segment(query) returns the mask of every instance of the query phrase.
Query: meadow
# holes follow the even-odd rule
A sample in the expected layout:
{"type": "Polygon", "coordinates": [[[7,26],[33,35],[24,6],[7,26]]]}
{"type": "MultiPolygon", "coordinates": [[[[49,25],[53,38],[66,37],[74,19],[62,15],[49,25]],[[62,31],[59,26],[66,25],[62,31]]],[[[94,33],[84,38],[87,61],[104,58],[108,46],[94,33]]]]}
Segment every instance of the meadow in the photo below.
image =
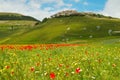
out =
{"type": "Polygon", "coordinates": [[[0,57],[1,55],[0,62],[0,80],[119,80],[120,78],[120,53],[119,55],[120,51],[119,45],[98,45],[88,44],[84,44],[78,45],[80,44],[75,45],[71,44],[50,44],[46,45],[1,45],[0,48],[0,57]]]}
{"type": "Polygon", "coordinates": [[[31,17],[13,13],[0,13],[0,80],[120,80],[120,45],[120,19],[99,15],[88,15],[84,14],[84,16],[77,15],[65,16],[46,18],[41,21],[39,21],[31,17]]]}

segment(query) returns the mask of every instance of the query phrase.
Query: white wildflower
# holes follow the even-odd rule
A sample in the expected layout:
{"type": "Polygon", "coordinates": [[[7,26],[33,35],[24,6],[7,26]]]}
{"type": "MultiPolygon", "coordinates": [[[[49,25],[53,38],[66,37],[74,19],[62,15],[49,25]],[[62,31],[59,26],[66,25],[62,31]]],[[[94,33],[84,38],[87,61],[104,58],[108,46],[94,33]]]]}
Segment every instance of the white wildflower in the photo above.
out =
{"type": "Polygon", "coordinates": [[[85,28],[84,26],[83,30],[87,30],[86,26],[85,28]]]}
{"type": "Polygon", "coordinates": [[[82,38],[82,36],[79,37],[82,38]]]}
{"type": "Polygon", "coordinates": [[[110,35],[112,35],[112,30],[110,28],[108,31],[109,36],[110,35]]]}
{"type": "Polygon", "coordinates": [[[76,72],[71,72],[73,74],[76,72]]]}
{"type": "Polygon", "coordinates": [[[100,26],[96,26],[96,27],[98,31],[101,27],[100,26]]]}
{"type": "Polygon", "coordinates": [[[40,72],[41,71],[35,71],[36,74],[40,72]]]}
{"type": "Polygon", "coordinates": [[[47,72],[45,72],[44,74],[46,77],[47,73],[47,72]]]}
{"type": "Polygon", "coordinates": [[[95,79],[97,79],[93,76],[90,78],[95,79]]]}
{"type": "Polygon", "coordinates": [[[59,68],[56,69],[59,70],[59,68]]]}
{"type": "Polygon", "coordinates": [[[68,26],[67,31],[70,30],[70,26],[69,28],[68,26]]]}
{"type": "Polygon", "coordinates": [[[93,38],[92,34],[91,36],[90,34],[89,38],[93,38]]]}

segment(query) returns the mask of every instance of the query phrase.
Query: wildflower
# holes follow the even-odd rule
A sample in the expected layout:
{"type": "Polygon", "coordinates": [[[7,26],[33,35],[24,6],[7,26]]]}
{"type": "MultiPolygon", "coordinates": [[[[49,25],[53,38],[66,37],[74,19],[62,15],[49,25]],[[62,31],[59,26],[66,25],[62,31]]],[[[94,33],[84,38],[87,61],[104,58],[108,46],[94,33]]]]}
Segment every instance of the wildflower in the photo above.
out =
{"type": "Polygon", "coordinates": [[[79,64],[77,63],[73,64],[75,65],[79,64]]]}
{"type": "Polygon", "coordinates": [[[80,68],[76,68],[76,73],[80,73],[82,70],[80,68]]]}
{"type": "Polygon", "coordinates": [[[29,69],[33,72],[35,69],[36,68],[32,67],[29,69]]]}
{"type": "Polygon", "coordinates": [[[116,67],[116,64],[112,64],[113,67],[116,67]]]}
{"type": "Polygon", "coordinates": [[[51,61],[52,59],[53,58],[48,58],[48,61],[51,61]]]}
{"type": "Polygon", "coordinates": [[[15,74],[14,73],[14,71],[11,71],[11,75],[15,74]]]}
{"type": "Polygon", "coordinates": [[[53,79],[56,77],[55,73],[53,72],[50,73],[50,78],[53,79]]]}
{"type": "Polygon", "coordinates": [[[101,63],[102,61],[102,59],[98,59],[98,62],[101,63]]]}
{"type": "Polygon", "coordinates": [[[93,76],[90,78],[95,79],[97,79],[93,76]]]}
{"type": "Polygon", "coordinates": [[[38,72],[40,71],[35,71],[36,74],[40,73],[38,72]]]}
{"type": "Polygon", "coordinates": [[[40,54],[36,54],[36,56],[40,57],[40,54]]]}
{"type": "Polygon", "coordinates": [[[69,28],[68,26],[67,31],[70,30],[70,26],[69,28]]]}
{"type": "Polygon", "coordinates": [[[59,70],[59,68],[55,68],[58,70],[59,70]]]}
{"type": "Polygon", "coordinates": [[[64,64],[59,64],[59,67],[62,67],[63,65],[64,64]]]}
{"type": "Polygon", "coordinates": [[[40,62],[39,62],[35,64],[37,65],[35,66],[40,66],[40,62]]]}
{"type": "Polygon", "coordinates": [[[66,72],[65,75],[66,77],[69,76],[69,73],[66,72]]]}
{"type": "Polygon", "coordinates": [[[92,34],[91,36],[90,34],[89,38],[93,38],[92,34]]]}
{"type": "Polygon", "coordinates": [[[44,64],[44,66],[47,66],[47,64],[44,64]]]}
{"type": "Polygon", "coordinates": [[[69,68],[69,65],[67,65],[66,68],[69,68]]]}
{"type": "Polygon", "coordinates": [[[45,77],[48,73],[46,72],[44,73],[45,77]]]}
{"type": "Polygon", "coordinates": [[[5,66],[6,69],[9,69],[11,67],[9,66],[5,66]]]}
{"type": "Polygon", "coordinates": [[[70,72],[73,74],[74,74],[74,72],[70,72]]]}

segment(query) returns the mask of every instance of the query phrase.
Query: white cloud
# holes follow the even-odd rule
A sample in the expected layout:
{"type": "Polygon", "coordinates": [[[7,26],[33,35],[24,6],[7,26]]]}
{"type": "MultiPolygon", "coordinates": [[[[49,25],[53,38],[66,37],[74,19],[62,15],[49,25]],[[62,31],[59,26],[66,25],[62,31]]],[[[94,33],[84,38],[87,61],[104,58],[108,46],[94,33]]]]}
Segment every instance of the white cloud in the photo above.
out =
{"type": "Polygon", "coordinates": [[[61,0],[0,0],[0,12],[11,12],[20,13],[26,15],[32,16],[40,20],[41,20],[46,17],[48,17],[53,14],[59,11],[67,9],[70,9],[72,5],[73,4],[67,4],[63,2],[65,1],[61,0]],[[40,7],[44,4],[47,4],[45,3],[50,4],[54,3],[54,5],[51,5],[54,7],[46,7],[42,8],[40,7]],[[62,9],[61,8],[62,6],[62,9]]]}
{"type": "Polygon", "coordinates": [[[108,16],[119,17],[120,19],[120,0],[108,0],[103,11],[102,12],[103,14],[108,16]]]}
{"type": "Polygon", "coordinates": [[[81,1],[79,0],[74,0],[76,3],[81,1]]]}
{"type": "Polygon", "coordinates": [[[82,2],[84,3],[82,4],[87,6],[88,4],[88,2],[82,2]]]}

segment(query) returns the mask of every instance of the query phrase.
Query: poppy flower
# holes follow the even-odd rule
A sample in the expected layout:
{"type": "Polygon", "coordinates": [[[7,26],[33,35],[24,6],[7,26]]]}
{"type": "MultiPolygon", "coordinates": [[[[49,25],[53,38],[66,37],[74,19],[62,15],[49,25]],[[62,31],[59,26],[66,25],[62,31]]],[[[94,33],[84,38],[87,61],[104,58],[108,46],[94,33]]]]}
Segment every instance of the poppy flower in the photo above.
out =
{"type": "Polygon", "coordinates": [[[53,58],[48,58],[48,61],[51,61],[52,59],[53,58]]]}
{"type": "Polygon", "coordinates": [[[67,65],[66,68],[69,68],[69,65],[67,65]]]}
{"type": "Polygon", "coordinates": [[[81,71],[81,69],[80,68],[76,68],[76,73],[80,73],[81,71]]]}
{"type": "Polygon", "coordinates": [[[59,64],[59,67],[62,67],[63,65],[64,64],[59,64]]]}
{"type": "Polygon", "coordinates": [[[11,75],[15,74],[14,73],[14,71],[11,71],[11,75]]]}
{"type": "Polygon", "coordinates": [[[9,66],[5,66],[6,69],[9,69],[11,67],[9,66]]]}
{"type": "Polygon", "coordinates": [[[68,77],[69,75],[69,73],[65,73],[65,76],[68,77]]]}
{"type": "Polygon", "coordinates": [[[53,79],[56,77],[55,73],[53,72],[50,73],[50,78],[53,79]]]}
{"type": "Polygon", "coordinates": [[[29,69],[33,72],[35,69],[36,68],[32,67],[29,69]]]}
{"type": "Polygon", "coordinates": [[[35,66],[40,66],[40,62],[39,62],[35,64],[37,65],[35,66]]]}

